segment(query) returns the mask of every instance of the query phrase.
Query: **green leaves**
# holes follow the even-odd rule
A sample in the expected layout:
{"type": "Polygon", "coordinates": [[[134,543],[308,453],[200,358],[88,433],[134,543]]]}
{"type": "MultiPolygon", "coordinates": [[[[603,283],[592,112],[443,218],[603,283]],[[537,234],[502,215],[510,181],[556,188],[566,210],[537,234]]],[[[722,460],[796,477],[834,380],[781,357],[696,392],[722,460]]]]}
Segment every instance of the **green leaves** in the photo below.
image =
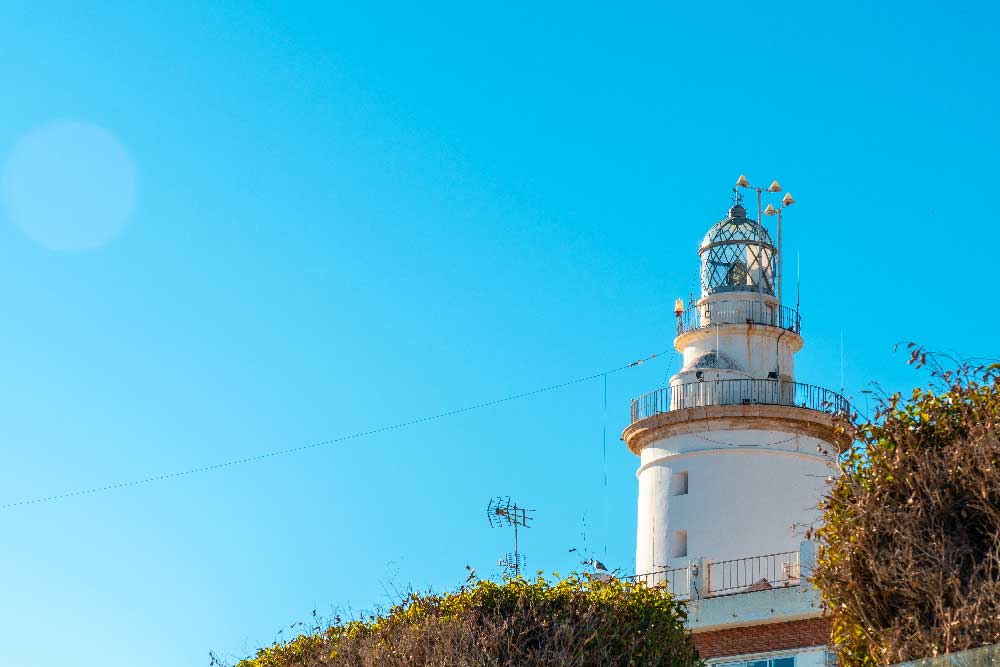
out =
{"type": "Polygon", "coordinates": [[[253,658],[242,661],[238,667],[421,667],[491,665],[498,667],[532,667],[572,665],[579,667],[702,667],[685,626],[686,606],[675,601],[665,589],[612,579],[602,580],[587,574],[573,574],[550,582],[539,572],[534,579],[508,578],[500,582],[481,580],[448,594],[412,594],[383,614],[337,623],[291,641],[263,649],[253,658]]]}

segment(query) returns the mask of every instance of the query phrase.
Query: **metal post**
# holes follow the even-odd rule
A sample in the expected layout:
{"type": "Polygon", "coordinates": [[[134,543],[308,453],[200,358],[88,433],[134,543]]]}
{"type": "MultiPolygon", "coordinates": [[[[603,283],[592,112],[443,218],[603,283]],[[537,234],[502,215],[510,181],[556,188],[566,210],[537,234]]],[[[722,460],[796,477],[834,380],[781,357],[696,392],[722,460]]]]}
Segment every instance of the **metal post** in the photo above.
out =
{"type": "Polygon", "coordinates": [[[755,188],[757,196],[757,207],[758,217],[757,222],[762,225],[762,193],[763,189],[758,187],[759,188],[755,188]]]}
{"type": "MultiPolygon", "coordinates": [[[[520,572],[519,571],[519,560],[518,537],[518,524],[516,519],[513,524],[514,532],[514,546],[515,576],[519,576],[520,572]]],[[[515,506],[515,513],[517,512],[516,505],[515,506]]]]}
{"type": "Polygon", "coordinates": [[[781,280],[781,273],[782,257],[781,253],[782,245],[782,207],[777,209],[777,255],[775,265],[776,293],[779,309],[782,303],[781,280]]]}
{"type": "MultiPolygon", "coordinates": [[[[758,257],[757,261],[758,267],[758,291],[762,293],[763,289],[764,269],[762,265],[763,249],[764,251],[762,238],[758,243],[758,257]]],[[[762,188],[758,187],[756,188],[757,200],[757,224],[763,229],[762,212],[762,188]]]]}

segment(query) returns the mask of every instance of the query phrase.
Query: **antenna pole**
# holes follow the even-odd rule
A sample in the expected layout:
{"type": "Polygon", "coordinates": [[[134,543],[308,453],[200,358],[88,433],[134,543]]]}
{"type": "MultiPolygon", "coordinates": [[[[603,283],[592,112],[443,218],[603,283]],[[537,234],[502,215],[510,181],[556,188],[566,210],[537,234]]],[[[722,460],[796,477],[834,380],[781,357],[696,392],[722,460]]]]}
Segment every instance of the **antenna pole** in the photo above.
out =
{"type": "Polygon", "coordinates": [[[845,390],[844,389],[844,337],[843,330],[842,328],[840,338],[840,364],[841,394],[843,394],[845,390]]]}
{"type": "Polygon", "coordinates": [[[758,224],[762,225],[762,188],[758,187],[759,188],[755,188],[757,197],[757,208],[758,216],[757,220],[758,224]]]}
{"type": "Polygon", "coordinates": [[[798,312],[800,307],[801,285],[801,270],[800,255],[801,254],[797,253],[797,283],[796,308],[796,312],[798,312]]]}
{"type": "MultiPolygon", "coordinates": [[[[520,576],[519,548],[518,537],[518,524],[516,520],[513,524],[514,532],[514,564],[515,576],[520,576]]],[[[517,511],[515,504],[515,512],[517,511]]]]}
{"type": "Polygon", "coordinates": [[[777,259],[775,268],[776,284],[776,288],[778,303],[779,308],[782,302],[781,277],[781,273],[783,260],[782,253],[782,211],[780,207],[777,211],[777,259]]]}

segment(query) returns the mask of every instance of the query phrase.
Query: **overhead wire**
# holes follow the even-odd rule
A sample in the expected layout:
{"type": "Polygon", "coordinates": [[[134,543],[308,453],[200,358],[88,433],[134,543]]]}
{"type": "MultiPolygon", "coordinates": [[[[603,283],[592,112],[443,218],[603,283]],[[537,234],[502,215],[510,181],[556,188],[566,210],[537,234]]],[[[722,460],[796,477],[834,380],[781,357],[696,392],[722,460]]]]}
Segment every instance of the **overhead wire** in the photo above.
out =
{"type": "Polygon", "coordinates": [[[227,468],[341,443],[401,429],[546,393],[610,375],[635,367],[662,355],[663,351],[610,370],[603,371],[560,383],[422,417],[349,434],[300,446],[288,448],[173,472],[62,493],[19,500],[0,504],[0,511],[22,506],[52,502],[82,496],[97,494],[227,468]]]}
{"type": "MultiPolygon", "coordinates": [[[[745,447],[749,446],[762,447],[768,447],[786,443],[796,439],[799,435],[794,435],[787,438],[766,443],[758,443],[750,445],[717,440],[695,433],[695,436],[701,439],[714,444],[737,447],[745,447]]],[[[717,431],[708,431],[712,433],[717,431]]]]}
{"type": "Polygon", "coordinates": [[[603,483],[603,498],[604,540],[604,550],[603,554],[606,559],[607,555],[607,538],[609,526],[609,513],[607,451],[607,373],[603,377],[603,398],[602,421],[602,461],[603,483]]]}

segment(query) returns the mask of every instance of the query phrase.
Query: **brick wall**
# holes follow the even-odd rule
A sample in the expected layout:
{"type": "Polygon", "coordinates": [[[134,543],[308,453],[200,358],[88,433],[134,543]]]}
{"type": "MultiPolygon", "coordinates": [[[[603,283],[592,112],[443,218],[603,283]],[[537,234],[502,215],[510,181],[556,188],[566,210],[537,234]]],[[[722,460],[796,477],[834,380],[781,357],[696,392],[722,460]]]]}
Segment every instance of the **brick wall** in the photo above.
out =
{"type": "Polygon", "coordinates": [[[831,622],[829,618],[820,617],[808,619],[695,633],[692,638],[702,658],[712,658],[781,650],[829,644],[831,636],[831,622]]]}

